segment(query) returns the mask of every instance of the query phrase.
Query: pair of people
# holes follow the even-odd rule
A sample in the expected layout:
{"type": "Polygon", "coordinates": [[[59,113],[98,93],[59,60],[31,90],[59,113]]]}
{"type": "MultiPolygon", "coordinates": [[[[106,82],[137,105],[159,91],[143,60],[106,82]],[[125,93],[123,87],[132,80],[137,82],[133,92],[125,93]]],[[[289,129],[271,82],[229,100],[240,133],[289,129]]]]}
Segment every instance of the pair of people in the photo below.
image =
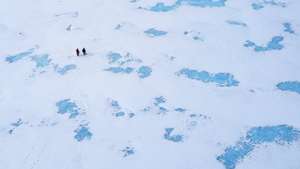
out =
{"type": "MultiPolygon", "coordinates": [[[[76,51],[76,55],[79,56],[80,55],[80,51],[77,47],[76,51]]],[[[87,55],[86,50],[84,47],[82,50],[83,55],[87,55]]]]}

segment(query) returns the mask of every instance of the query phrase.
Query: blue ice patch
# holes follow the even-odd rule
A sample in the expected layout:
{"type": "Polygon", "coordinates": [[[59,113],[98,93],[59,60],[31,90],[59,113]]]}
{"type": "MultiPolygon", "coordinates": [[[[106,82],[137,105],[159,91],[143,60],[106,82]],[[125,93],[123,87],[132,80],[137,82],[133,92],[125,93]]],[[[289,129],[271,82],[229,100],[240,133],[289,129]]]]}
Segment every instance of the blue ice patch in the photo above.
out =
{"type": "Polygon", "coordinates": [[[122,110],[122,108],[119,103],[118,101],[114,100],[113,99],[110,103],[110,105],[113,109],[112,115],[116,117],[123,117],[127,114],[129,118],[132,118],[136,115],[133,113],[126,113],[126,112],[122,110]]]}
{"type": "Polygon", "coordinates": [[[168,110],[168,109],[164,107],[159,107],[159,114],[163,114],[169,111],[168,110]]]}
{"type": "Polygon", "coordinates": [[[133,118],[135,115],[135,113],[130,113],[128,114],[129,118],[133,118]]]}
{"type": "Polygon", "coordinates": [[[193,6],[204,7],[202,8],[207,7],[223,7],[225,6],[225,2],[228,0],[179,0],[177,1],[181,1],[181,3],[193,6]]]}
{"type": "Polygon", "coordinates": [[[69,99],[64,99],[66,100],[62,100],[56,103],[57,108],[58,106],[58,112],[56,113],[61,114],[69,114],[69,119],[74,118],[80,114],[79,110],[80,110],[76,104],[69,99]]]}
{"type": "Polygon", "coordinates": [[[198,36],[194,36],[193,39],[194,40],[199,40],[203,41],[203,39],[198,36]]]}
{"type": "Polygon", "coordinates": [[[225,22],[231,25],[234,25],[238,26],[247,27],[247,24],[239,21],[229,20],[228,20],[225,22]]]}
{"type": "Polygon", "coordinates": [[[280,145],[287,143],[289,144],[300,139],[300,131],[295,129],[291,126],[285,125],[279,125],[275,126],[271,126],[259,127],[255,127],[248,131],[246,136],[246,140],[253,144],[271,143],[272,142],[279,144],[282,144],[280,145]]]}
{"type": "Polygon", "coordinates": [[[247,133],[246,137],[241,138],[234,146],[229,146],[229,147],[225,149],[224,153],[218,156],[217,159],[219,161],[224,165],[226,169],[235,169],[236,165],[244,159],[251,152],[255,149],[258,145],[266,143],[276,143],[282,145],[286,144],[290,144],[293,142],[300,140],[300,131],[295,129],[291,126],[283,125],[276,125],[278,126],[273,126],[257,127],[251,128],[247,133]]]}
{"type": "Polygon", "coordinates": [[[114,114],[116,117],[120,117],[125,116],[125,112],[121,111],[119,112],[114,113],[114,114]]]}
{"type": "Polygon", "coordinates": [[[49,65],[51,61],[51,59],[49,59],[49,55],[47,54],[43,54],[45,55],[38,55],[32,56],[32,62],[33,60],[36,64],[36,68],[41,68],[45,67],[49,65]]]}
{"type": "Polygon", "coordinates": [[[128,63],[134,62],[138,63],[143,62],[139,59],[127,58],[128,59],[123,59],[121,62],[120,60],[118,64],[121,66],[124,65],[128,63]]]}
{"type": "Polygon", "coordinates": [[[157,12],[167,12],[175,9],[180,6],[180,1],[176,1],[175,4],[171,5],[165,5],[164,3],[160,2],[155,5],[154,6],[150,8],[150,11],[157,12]]]}
{"type": "Polygon", "coordinates": [[[114,109],[119,110],[121,109],[121,107],[118,102],[119,101],[113,100],[111,101],[111,105],[114,109]]]}
{"type": "Polygon", "coordinates": [[[251,5],[254,10],[259,10],[263,8],[267,5],[274,6],[278,6],[283,8],[286,7],[286,3],[283,2],[278,0],[261,0],[261,2],[253,3],[251,5]]]}
{"type": "Polygon", "coordinates": [[[167,32],[165,31],[158,30],[154,28],[151,28],[143,32],[146,34],[151,37],[154,37],[163,36],[167,34],[167,32]]]}
{"type": "Polygon", "coordinates": [[[146,107],[141,110],[144,112],[149,112],[151,109],[151,107],[149,106],[146,107]]]}
{"type": "Polygon", "coordinates": [[[113,63],[114,63],[121,59],[122,57],[120,53],[110,52],[107,56],[108,59],[110,64],[113,63]]]}
{"type": "Polygon", "coordinates": [[[277,88],[283,91],[286,91],[295,92],[299,94],[300,94],[300,82],[298,81],[287,81],[285,82],[281,82],[276,85],[277,88]]]}
{"type": "MultiPolygon", "coordinates": [[[[106,57],[107,57],[109,65],[110,64],[114,64],[119,66],[118,69],[123,68],[120,66],[124,66],[126,64],[134,62],[137,63],[141,63],[142,61],[143,60],[133,58],[133,56],[129,53],[124,54],[126,55],[122,55],[119,53],[115,52],[112,52],[108,53],[106,57]]],[[[115,67],[114,69],[116,69],[115,67]]]]}
{"type": "Polygon", "coordinates": [[[259,10],[265,7],[263,6],[265,5],[263,5],[259,3],[252,3],[251,5],[254,10],[259,10]]]}
{"type": "Polygon", "coordinates": [[[197,114],[193,114],[195,113],[189,115],[191,116],[189,117],[193,118],[197,117],[197,114]]]}
{"type": "Polygon", "coordinates": [[[152,69],[150,67],[146,66],[141,66],[137,71],[139,77],[142,79],[150,76],[152,72],[152,69]]]}
{"type": "Polygon", "coordinates": [[[183,135],[175,134],[177,135],[171,135],[171,134],[174,130],[174,128],[165,128],[165,132],[164,137],[165,139],[173,142],[183,142],[183,135]]]}
{"type": "Polygon", "coordinates": [[[119,111],[122,109],[118,101],[114,100],[112,100],[110,104],[113,109],[114,109],[113,116],[117,117],[121,117],[125,116],[126,113],[123,111],[119,111]]]}
{"type": "Polygon", "coordinates": [[[174,10],[182,5],[187,5],[199,7],[205,8],[203,7],[224,7],[225,5],[226,0],[177,0],[174,4],[170,5],[166,5],[165,3],[161,2],[158,3],[151,7],[149,10],[155,12],[168,12],[174,10]]]}
{"type": "Polygon", "coordinates": [[[166,99],[162,96],[154,98],[155,102],[154,103],[155,106],[159,106],[161,104],[166,102],[166,99]]]}
{"type": "Polygon", "coordinates": [[[124,148],[123,150],[120,150],[124,153],[123,157],[128,157],[126,156],[132,155],[136,152],[135,151],[133,147],[128,147],[124,148]]]}
{"type": "Polygon", "coordinates": [[[75,131],[74,130],[75,134],[74,138],[79,142],[83,141],[84,140],[90,140],[93,134],[89,131],[89,128],[83,125],[80,125],[79,128],[78,127],[75,131]]]}
{"type": "Polygon", "coordinates": [[[10,63],[16,62],[26,57],[31,55],[32,53],[33,55],[34,49],[35,48],[33,48],[28,50],[24,52],[23,52],[13,55],[11,55],[7,57],[6,58],[5,60],[10,63]]]}
{"type": "Polygon", "coordinates": [[[178,112],[186,112],[186,109],[182,108],[178,107],[180,108],[175,108],[174,110],[178,112]]]}
{"type": "Polygon", "coordinates": [[[290,23],[286,22],[287,23],[283,23],[284,29],[284,31],[290,33],[291,34],[295,34],[295,32],[292,28],[292,25],[290,23]]]}
{"type": "Polygon", "coordinates": [[[241,141],[237,143],[235,144],[237,145],[226,148],[224,153],[221,155],[217,157],[217,160],[221,162],[225,167],[227,169],[235,169],[236,165],[247,156],[250,152],[254,150],[255,146],[246,142],[241,141]]]}
{"type": "Polygon", "coordinates": [[[113,73],[117,73],[115,74],[119,73],[122,73],[129,74],[133,72],[134,68],[130,67],[124,67],[126,68],[120,67],[111,67],[103,70],[108,71],[109,71],[113,73]]]}
{"type": "Polygon", "coordinates": [[[276,36],[272,38],[271,41],[268,42],[266,46],[260,46],[253,42],[248,40],[246,42],[244,45],[246,47],[250,48],[254,48],[254,51],[257,52],[262,52],[274,50],[280,50],[284,48],[284,47],[281,43],[284,39],[284,37],[280,36],[276,36]]]}
{"type": "Polygon", "coordinates": [[[183,68],[178,73],[177,72],[178,76],[183,75],[186,77],[190,79],[197,80],[201,81],[205,83],[215,83],[220,87],[228,87],[237,86],[239,85],[239,81],[235,80],[233,75],[228,73],[220,73],[212,74],[208,72],[204,71],[199,71],[192,69],[187,68],[183,68]]]}
{"type": "Polygon", "coordinates": [[[70,64],[68,65],[63,66],[65,67],[60,68],[60,67],[56,69],[56,72],[60,74],[60,75],[64,75],[69,72],[69,71],[77,68],[78,67],[74,64],[70,64]]]}

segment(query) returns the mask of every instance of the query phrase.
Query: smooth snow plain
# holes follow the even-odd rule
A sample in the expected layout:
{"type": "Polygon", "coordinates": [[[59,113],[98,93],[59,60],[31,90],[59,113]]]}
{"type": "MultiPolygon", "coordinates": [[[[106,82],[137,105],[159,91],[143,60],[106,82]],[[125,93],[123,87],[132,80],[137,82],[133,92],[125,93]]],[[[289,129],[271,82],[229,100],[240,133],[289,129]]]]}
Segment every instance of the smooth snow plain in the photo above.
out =
{"type": "Polygon", "coordinates": [[[0,9],[0,169],[193,169],[205,168],[210,169],[300,169],[300,61],[299,57],[300,41],[300,1],[296,0],[113,0],[51,0],[10,0],[2,3],[0,9]],[[75,48],[87,48],[88,56],[75,56],[75,48]]]}

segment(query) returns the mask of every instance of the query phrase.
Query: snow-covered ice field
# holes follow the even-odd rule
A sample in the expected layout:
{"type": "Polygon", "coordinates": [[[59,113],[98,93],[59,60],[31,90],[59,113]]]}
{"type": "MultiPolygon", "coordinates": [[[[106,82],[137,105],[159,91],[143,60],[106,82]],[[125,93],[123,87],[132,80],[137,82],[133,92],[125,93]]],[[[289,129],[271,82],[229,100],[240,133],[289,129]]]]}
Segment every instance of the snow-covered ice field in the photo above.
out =
{"type": "Polygon", "coordinates": [[[203,169],[300,169],[300,0],[294,0],[47,0],[8,0],[2,2],[0,8],[0,169],[203,169]],[[87,48],[88,56],[75,56],[75,49],[87,48]]]}

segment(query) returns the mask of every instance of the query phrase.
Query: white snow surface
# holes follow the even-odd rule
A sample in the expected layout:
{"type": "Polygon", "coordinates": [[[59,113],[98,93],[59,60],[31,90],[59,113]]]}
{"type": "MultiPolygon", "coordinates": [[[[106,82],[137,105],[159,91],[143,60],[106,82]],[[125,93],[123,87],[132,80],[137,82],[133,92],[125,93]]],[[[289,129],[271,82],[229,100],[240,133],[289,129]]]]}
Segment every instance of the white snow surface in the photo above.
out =
{"type": "MultiPolygon", "coordinates": [[[[263,9],[255,10],[250,6],[256,0],[227,0],[224,7],[199,7],[185,4],[169,12],[154,12],[147,9],[162,1],[168,6],[176,1],[141,0],[137,1],[120,0],[8,0],[1,2],[0,10],[0,169],[186,169],[226,169],[225,165],[217,159],[227,147],[234,146],[253,127],[265,126],[288,125],[300,131],[300,93],[279,90],[276,86],[279,82],[292,81],[300,81],[300,37],[300,0],[285,0],[286,6],[266,5],[263,9]],[[239,82],[237,86],[219,86],[214,82],[204,82],[200,80],[190,79],[177,73],[184,68],[208,72],[212,74],[229,73],[239,82]],[[115,73],[104,70],[119,65],[108,61],[108,55],[113,52],[133,59],[121,66],[130,67],[134,69],[131,73],[115,73]],[[243,45],[248,40],[264,46],[275,36],[283,36],[282,49],[259,52],[243,45]],[[78,107],[79,115],[70,119],[68,113],[61,114],[56,103],[67,99],[78,107]],[[7,62],[7,57],[30,50],[34,49],[32,54],[12,63],[7,62]],[[79,141],[75,138],[76,130],[82,126],[87,127],[91,135],[79,141]],[[47,53],[50,63],[39,68],[33,58],[47,53]],[[141,66],[149,67],[153,70],[147,78],[139,78],[137,71],[141,66]],[[183,137],[178,142],[166,139],[165,134],[167,128],[174,128],[171,134],[183,137]],[[143,32],[151,28],[168,33],[164,35],[151,37],[143,32]],[[57,68],[72,64],[77,66],[62,75],[57,72],[57,68]],[[88,56],[75,56],[75,49],[87,48],[88,56]],[[284,32],[283,23],[290,22],[295,34],[284,32]],[[248,26],[228,24],[227,20],[240,21],[248,26]],[[157,97],[163,97],[167,102],[155,105],[157,97]],[[117,101],[121,108],[112,107],[112,101],[117,101]],[[126,155],[125,148],[131,148],[133,152],[126,155]],[[175,108],[183,108],[187,111],[176,111],[175,108]],[[192,39],[196,34],[201,40],[192,39]],[[125,115],[115,115],[123,111],[125,115]],[[163,112],[160,108],[168,109],[163,112]]],[[[300,139],[289,144],[267,143],[259,146],[236,164],[236,169],[300,169],[300,139]]]]}

